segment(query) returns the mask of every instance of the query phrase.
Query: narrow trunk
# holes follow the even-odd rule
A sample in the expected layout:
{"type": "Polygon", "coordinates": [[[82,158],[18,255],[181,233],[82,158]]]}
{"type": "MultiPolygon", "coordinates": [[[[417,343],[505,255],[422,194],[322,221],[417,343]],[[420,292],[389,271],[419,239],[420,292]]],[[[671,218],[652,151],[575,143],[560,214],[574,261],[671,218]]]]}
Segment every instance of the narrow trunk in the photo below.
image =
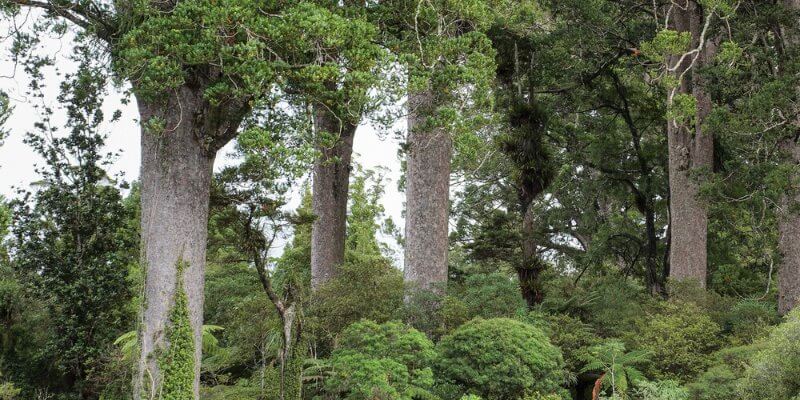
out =
{"type": "Polygon", "coordinates": [[[331,146],[318,145],[319,157],[315,163],[313,171],[312,208],[316,217],[312,226],[311,253],[311,278],[312,288],[316,289],[336,276],[336,269],[344,262],[348,195],[354,137],[357,126],[339,119],[336,115],[321,107],[316,107],[314,118],[314,127],[317,134],[324,132],[337,138],[335,143],[331,146]]]}
{"type": "MultiPolygon", "coordinates": [[[[711,100],[705,89],[703,80],[698,73],[694,73],[710,55],[710,46],[706,43],[693,66],[684,76],[676,93],[693,95],[698,103],[693,124],[671,118],[668,123],[669,169],[671,233],[670,268],[671,278],[675,280],[694,280],[705,288],[707,268],[707,231],[708,219],[706,207],[697,197],[699,192],[699,185],[694,176],[695,172],[703,170],[710,171],[713,163],[713,138],[701,128],[711,108],[711,100]]],[[[703,26],[703,16],[701,7],[693,0],[688,0],[685,5],[673,7],[672,21],[676,30],[680,32],[690,32],[692,36],[692,48],[698,47],[703,26]]],[[[677,68],[674,75],[679,76],[690,68],[692,56],[687,56],[677,68]]],[[[669,66],[675,66],[678,62],[679,56],[672,56],[669,66]]]]}
{"type": "Polygon", "coordinates": [[[161,391],[165,378],[161,369],[164,365],[162,358],[170,346],[169,327],[177,324],[170,318],[178,296],[177,287],[185,292],[188,318],[193,340],[184,337],[188,353],[194,355],[191,371],[178,371],[185,377],[193,377],[192,382],[185,378],[180,386],[184,388],[183,393],[199,399],[199,375],[200,369],[203,305],[203,293],[209,195],[214,155],[201,144],[203,126],[191,118],[202,106],[202,96],[194,91],[183,88],[164,102],[152,103],[139,100],[141,127],[141,204],[142,266],[145,272],[142,324],[140,328],[141,352],[137,377],[134,386],[134,399],[150,399],[154,391],[161,391]]]}
{"type": "Polygon", "coordinates": [[[647,285],[652,295],[658,295],[663,294],[665,289],[663,280],[658,273],[658,238],[656,234],[655,219],[655,212],[652,208],[648,207],[644,212],[646,220],[646,231],[647,241],[645,250],[646,252],[646,263],[647,285]]]}
{"type": "Polygon", "coordinates": [[[302,384],[301,380],[303,356],[299,348],[300,328],[297,322],[297,312],[295,304],[292,304],[281,313],[281,319],[283,326],[282,341],[282,345],[279,356],[280,370],[280,400],[298,400],[302,398],[301,393],[302,384]]]}
{"type": "Polygon", "coordinates": [[[427,122],[428,114],[433,107],[431,93],[417,93],[409,96],[408,137],[406,183],[406,207],[404,280],[412,290],[430,290],[438,293],[442,292],[447,281],[448,269],[448,231],[450,167],[452,148],[452,143],[448,132],[440,128],[431,128],[427,122]]]}
{"type": "MultiPolygon", "coordinates": [[[[778,275],[779,286],[778,309],[780,314],[784,315],[793,309],[800,300],[800,214],[797,209],[800,204],[800,194],[795,194],[793,198],[786,196],[782,199],[778,220],[779,238],[779,249],[782,259],[778,275]]],[[[795,139],[785,139],[781,146],[791,155],[791,159],[796,165],[800,165],[800,143],[795,139]]]]}
{"type": "Polygon", "coordinates": [[[534,238],[535,230],[535,219],[533,214],[530,209],[530,201],[525,208],[523,217],[522,236],[522,257],[521,264],[516,268],[521,292],[523,298],[530,308],[542,302],[543,298],[543,286],[541,280],[541,274],[544,270],[546,265],[538,256],[536,243],[534,238]]]}

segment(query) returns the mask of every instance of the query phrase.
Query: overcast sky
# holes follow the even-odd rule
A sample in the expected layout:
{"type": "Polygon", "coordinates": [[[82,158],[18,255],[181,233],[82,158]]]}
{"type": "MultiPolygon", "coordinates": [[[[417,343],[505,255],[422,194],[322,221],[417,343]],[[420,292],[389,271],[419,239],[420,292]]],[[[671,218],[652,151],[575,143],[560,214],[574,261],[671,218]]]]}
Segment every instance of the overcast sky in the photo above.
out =
{"type": "MultiPolygon", "coordinates": [[[[34,170],[35,165],[42,163],[42,159],[22,142],[27,132],[34,131],[34,123],[42,119],[32,102],[43,100],[31,98],[25,95],[29,78],[22,70],[10,61],[6,47],[1,45],[3,52],[0,67],[0,88],[10,96],[14,112],[5,127],[10,133],[0,148],[0,194],[8,198],[15,198],[17,187],[26,188],[39,178],[34,170]]],[[[378,135],[372,127],[363,125],[357,131],[355,139],[354,160],[366,168],[383,167],[387,169],[385,193],[382,200],[388,214],[399,227],[403,226],[402,209],[405,196],[397,191],[397,183],[400,177],[400,163],[397,155],[398,141],[393,135],[378,135]]],[[[121,104],[121,95],[112,89],[103,105],[108,117],[116,110],[122,110],[122,117],[119,121],[102,125],[103,132],[107,134],[107,150],[121,152],[120,156],[108,172],[112,175],[122,173],[126,181],[138,179],[140,162],[138,116],[133,102],[127,105],[121,104]]],[[[52,39],[45,41],[48,53],[55,55],[61,75],[54,68],[48,69],[44,81],[45,104],[55,108],[59,105],[56,99],[59,84],[63,78],[63,73],[75,69],[74,65],[68,58],[64,48],[69,45],[67,39],[52,39]]],[[[230,145],[220,151],[216,164],[217,169],[224,164],[236,161],[227,156],[231,149],[230,145]]],[[[63,116],[56,112],[52,123],[63,122],[63,116]]]]}

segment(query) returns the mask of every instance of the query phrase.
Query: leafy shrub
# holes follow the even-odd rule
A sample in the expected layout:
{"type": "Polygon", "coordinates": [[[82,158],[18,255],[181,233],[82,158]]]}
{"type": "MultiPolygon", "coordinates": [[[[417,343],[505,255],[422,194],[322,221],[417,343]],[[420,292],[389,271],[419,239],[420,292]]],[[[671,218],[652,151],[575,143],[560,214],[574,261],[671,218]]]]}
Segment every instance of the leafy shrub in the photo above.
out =
{"type": "Polygon", "coordinates": [[[431,365],[436,356],[433,343],[421,332],[398,322],[380,324],[370,321],[364,320],[351,325],[342,333],[330,358],[331,372],[325,381],[325,391],[336,398],[352,400],[391,399],[402,400],[430,396],[429,391],[433,384],[433,374],[431,365]]]}
{"type": "Polygon", "coordinates": [[[440,387],[440,392],[444,398],[458,398],[461,393],[475,394],[485,398],[501,400],[508,399],[517,399],[536,392],[549,393],[558,391],[564,376],[562,356],[558,348],[552,345],[542,330],[531,325],[507,318],[475,319],[465,324],[443,338],[437,346],[440,356],[436,366],[437,377],[440,387]]]}
{"type": "Polygon", "coordinates": [[[736,389],[739,376],[727,365],[715,365],[700,375],[696,381],[688,385],[691,394],[693,399],[702,400],[726,400],[736,398],[736,389]]]}
{"type": "Polygon", "coordinates": [[[504,274],[496,273],[476,274],[468,276],[461,285],[456,285],[449,291],[452,297],[461,301],[465,306],[469,320],[477,317],[486,318],[512,317],[520,310],[524,310],[526,305],[520,294],[519,284],[504,274]]]}
{"type": "Polygon", "coordinates": [[[20,394],[21,390],[14,385],[13,383],[9,382],[0,383],[0,400],[13,400],[20,394]]]}
{"type": "Polygon", "coordinates": [[[581,320],[591,325],[597,333],[603,337],[621,337],[624,333],[632,330],[653,302],[653,297],[646,293],[645,288],[632,279],[627,279],[617,274],[611,273],[605,276],[586,276],[579,286],[575,287],[573,283],[573,278],[553,280],[554,285],[546,288],[545,299],[542,309],[558,314],[567,314],[579,316],[581,320]]]}
{"type": "Polygon", "coordinates": [[[714,364],[693,382],[687,385],[692,399],[701,400],[725,400],[737,398],[737,389],[738,383],[744,373],[747,360],[751,359],[760,350],[761,344],[725,348],[714,354],[714,364]]]}
{"type": "Polygon", "coordinates": [[[800,394],[800,340],[800,309],[796,309],[789,314],[786,322],[776,327],[763,344],[763,349],[756,354],[749,362],[739,386],[740,398],[747,400],[776,400],[791,399],[800,394]]]}
{"type": "Polygon", "coordinates": [[[636,348],[644,350],[651,354],[651,364],[644,370],[650,377],[662,380],[672,379],[682,382],[690,381],[707,368],[713,361],[710,355],[722,345],[720,337],[721,327],[693,303],[666,303],[662,312],[651,315],[637,324],[637,328],[630,340],[636,348]]]}
{"type": "Polygon", "coordinates": [[[349,325],[363,319],[367,319],[379,322],[385,322],[392,319],[403,306],[403,281],[402,274],[390,264],[389,260],[383,257],[365,256],[361,259],[351,259],[341,266],[336,277],[318,289],[313,298],[312,313],[316,320],[316,326],[323,338],[333,338],[349,325]]]}
{"type": "Polygon", "coordinates": [[[723,326],[726,331],[731,333],[736,344],[743,343],[751,343],[755,340],[766,335],[773,324],[777,323],[779,319],[773,304],[765,302],[753,300],[744,300],[735,304],[727,314],[724,320],[723,326]]]}
{"type": "Polygon", "coordinates": [[[675,381],[668,380],[664,381],[649,382],[645,381],[638,384],[638,387],[635,391],[633,397],[638,400],[686,400],[690,399],[688,390],[682,387],[675,381]]]}
{"type": "Polygon", "coordinates": [[[699,282],[690,279],[688,280],[676,281],[670,280],[668,285],[670,302],[678,304],[683,304],[690,303],[694,305],[702,312],[708,315],[713,321],[722,326],[725,322],[736,302],[733,298],[723,296],[713,290],[709,290],[699,285],[699,282]]]}
{"type": "Polygon", "coordinates": [[[552,393],[550,394],[545,394],[535,393],[533,394],[525,397],[524,400],[563,400],[565,399],[561,395],[552,393]]]}
{"type": "Polygon", "coordinates": [[[589,347],[597,344],[600,340],[593,330],[591,326],[583,322],[579,319],[565,314],[551,314],[533,311],[520,319],[524,322],[529,323],[541,329],[548,335],[550,342],[561,349],[567,370],[575,374],[582,369],[585,363],[581,356],[587,353],[589,347]]]}
{"type": "Polygon", "coordinates": [[[468,275],[459,283],[450,282],[447,289],[447,295],[439,296],[429,291],[413,291],[403,311],[403,319],[416,328],[422,330],[434,338],[441,337],[459,326],[476,317],[487,318],[512,317],[527,307],[520,295],[518,284],[507,275],[499,273],[473,273],[468,275]]]}
{"type": "MultiPolygon", "coordinates": [[[[275,385],[268,385],[263,389],[254,383],[246,379],[241,379],[234,385],[218,385],[211,387],[203,387],[201,390],[201,398],[205,400],[249,400],[259,398],[271,399],[272,398],[278,398],[279,394],[279,388],[275,385]]],[[[267,382],[278,382],[278,377],[276,372],[271,380],[267,380],[267,382]]]]}

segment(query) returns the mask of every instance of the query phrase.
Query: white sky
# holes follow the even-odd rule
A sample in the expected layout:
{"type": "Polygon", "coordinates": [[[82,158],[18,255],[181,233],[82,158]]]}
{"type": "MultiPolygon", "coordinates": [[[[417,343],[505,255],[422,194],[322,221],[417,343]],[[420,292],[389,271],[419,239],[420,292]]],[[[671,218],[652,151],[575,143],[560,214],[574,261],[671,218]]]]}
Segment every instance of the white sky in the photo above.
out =
{"type": "MultiPolygon", "coordinates": [[[[25,96],[29,77],[9,60],[7,48],[8,43],[4,43],[0,57],[0,88],[10,96],[14,111],[5,128],[11,133],[0,147],[0,195],[10,198],[16,197],[16,188],[28,188],[30,183],[39,179],[33,168],[44,161],[22,141],[27,133],[34,130],[34,123],[41,119],[32,101],[42,101],[25,96]]],[[[354,160],[366,168],[386,167],[385,192],[382,200],[387,216],[391,217],[397,226],[402,228],[404,223],[402,216],[404,195],[396,190],[400,175],[400,163],[397,155],[398,141],[394,135],[388,134],[382,139],[371,126],[363,125],[357,129],[354,148],[354,160]]],[[[138,179],[140,162],[138,117],[134,102],[123,106],[120,101],[123,96],[112,90],[104,103],[107,118],[111,116],[114,110],[122,110],[122,118],[114,124],[105,123],[101,128],[107,135],[107,151],[121,151],[120,157],[108,171],[111,176],[121,172],[126,181],[138,179]]],[[[55,56],[62,75],[58,74],[54,68],[47,70],[44,81],[46,88],[44,102],[54,108],[58,105],[56,98],[63,73],[76,67],[67,57],[67,51],[61,50],[70,43],[65,39],[50,39],[45,42],[46,50],[55,56]]],[[[234,161],[225,156],[231,149],[230,145],[221,150],[215,167],[234,161]]],[[[55,125],[64,120],[57,110],[52,120],[55,125]]],[[[394,261],[402,259],[398,253],[394,261]]]]}

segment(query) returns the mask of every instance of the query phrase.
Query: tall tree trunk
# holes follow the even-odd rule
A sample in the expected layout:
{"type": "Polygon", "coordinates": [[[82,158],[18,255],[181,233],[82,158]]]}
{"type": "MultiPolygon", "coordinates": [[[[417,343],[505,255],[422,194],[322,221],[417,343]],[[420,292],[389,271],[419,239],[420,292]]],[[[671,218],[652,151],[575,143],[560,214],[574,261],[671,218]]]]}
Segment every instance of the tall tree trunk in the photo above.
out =
{"type": "Polygon", "coordinates": [[[448,249],[449,185],[452,149],[452,143],[448,132],[440,128],[432,128],[427,121],[429,112],[433,109],[433,94],[426,92],[410,94],[409,99],[406,187],[405,260],[404,269],[404,280],[412,290],[429,290],[441,294],[447,281],[448,271],[448,249]]]}
{"type": "MultiPolygon", "coordinates": [[[[708,219],[706,207],[698,198],[699,185],[692,172],[703,170],[710,171],[713,166],[713,137],[702,129],[703,123],[711,109],[711,100],[705,89],[703,79],[696,71],[710,55],[711,51],[710,43],[705,43],[692,67],[692,56],[688,56],[678,65],[680,56],[670,57],[669,66],[677,66],[675,74],[678,78],[685,73],[675,94],[690,94],[695,97],[697,106],[693,124],[673,119],[668,120],[670,207],[671,230],[670,267],[671,278],[675,280],[694,280],[705,288],[707,269],[707,231],[708,219]]],[[[700,43],[704,20],[702,9],[695,0],[687,0],[679,6],[674,6],[672,18],[674,28],[679,32],[690,32],[692,37],[692,47],[697,48],[700,43]]]]}
{"type": "Polygon", "coordinates": [[[530,308],[543,301],[543,286],[541,280],[541,273],[545,270],[546,264],[539,256],[537,252],[537,247],[535,239],[535,217],[530,208],[533,198],[524,206],[522,230],[522,257],[521,264],[516,268],[521,292],[523,298],[530,308]]]}
{"type": "Polygon", "coordinates": [[[314,125],[316,134],[327,133],[338,139],[332,146],[317,145],[320,157],[316,160],[313,171],[312,208],[316,217],[312,226],[311,255],[311,278],[312,288],[316,289],[334,277],[339,266],[344,262],[348,195],[354,137],[357,125],[340,119],[333,113],[322,107],[316,107],[314,113],[314,125]]]}
{"type": "MultiPolygon", "coordinates": [[[[781,207],[778,217],[779,241],[779,251],[781,255],[781,264],[779,268],[778,283],[778,310],[781,315],[786,314],[800,302],[800,213],[797,212],[797,208],[800,203],[800,194],[796,194],[794,199],[785,196],[781,201],[781,207]]],[[[793,163],[800,165],[800,138],[796,132],[795,137],[784,139],[781,143],[782,149],[789,154],[793,163]]],[[[799,42],[796,27],[789,27],[789,30],[784,32],[785,47],[796,51],[796,47],[799,42]]],[[[784,2],[787,7],[795,12],[800,11],[800,0],[785,0],[784,2]]]]}
{"type": "Polygon", "coordinates": [[[241,120],[242,109],[211,110],[202,95],[202,90],[183,86],[159,101],[138,101],[141,123],[141,250],[141,261],[145,274],[143,308],[139,339],[141,348],[138,373],[134,383],[134,396],[136,400],[149,399],[153,391],[161,391],[166,378],[162,370],[164,353],[171,348],[170,337],[171,328],[188,322],[193,338],[183,338],[186,348],[171,349],[191,351],[193,362],[189,362],[191,371],[180,371],[176,374],[194,376],[191,383],[186,377],[181,380],[182,388],[188,385],[194,399],[199,399],[199,385],[203,315],[204,279],[210,187],[216,150],[233,137],[241,120]],[[186,295],[186,321],[175,321],[174,312],[179,287],[186,295]]]}
{"type": "MultiPolygon", "coordinates": [[[[800,194],[795,194],[794,197],[784,196],[778,218],[779,240],[779,249],[782,259],[778,275],[779,286],[778,309],[781,315],[788,313],[800,302],[800,214],[797,209],[800,204],[800,194]]],[[[786,138],[782,143],[782,147],[791,155],[791,159],[796,165],[800,165],[800,144],[796,138],[790,139],[786,138]]]]}
{"type": "Polygon", "coordinates": [[[658,238],[656,233],[655,220],[655,212],[651,207],[647,207],[644,212],[645,216],[647,242],[645,246],[646,258],[645,263],[647,279],[647,285],[652,295],[659,295],[663,294],[665,290],[664,286],[663,277],[659,276],[658,255],[658,238]]]}

